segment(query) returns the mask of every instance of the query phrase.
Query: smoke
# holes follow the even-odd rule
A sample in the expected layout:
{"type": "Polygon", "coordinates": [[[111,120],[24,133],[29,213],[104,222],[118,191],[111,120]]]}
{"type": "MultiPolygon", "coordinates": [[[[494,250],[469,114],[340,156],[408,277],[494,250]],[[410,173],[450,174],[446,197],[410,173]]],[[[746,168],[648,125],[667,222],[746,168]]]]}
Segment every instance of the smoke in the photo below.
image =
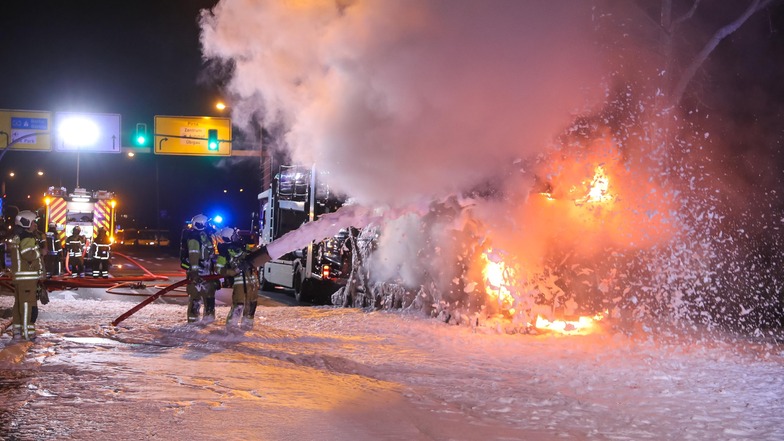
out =
{"type": "MultiPolygon", "coordinates": [[[[442,302],[472,302],[471,296],[483,296],[481,262],[500,260],[516,279],[506,287],[518,312],[540,302],[554,306],[567,303],[595,311],[623,307],[695,316],[725,314],[732,308],[747,312],[750,303],[734,293],[776,279],[772,271],[752,278],[745,262],[761,266],[779,259],[745,243],[726,217],[726,196],[735,181],[713,182],[722,174],[709,149],[714,141],[707,116],[661,110],[671,78],[659,49],[660,30],[650,18],[654,7],[643,10],[626,2],[606,2],[629,11],[597,8],[580,1],[367,0],[281,1],[223,0],[201,16],[204,57],[231,66],[227,88],[234,96],[234,122],[275,128],[294,163],[313,164],[329,174],[330,184],[365,207],[396,208],[355,221],[384,223],[371,261],[377,279],[401,281],[408,286],[436,285],[442,302]],[[604,201],[589,201],[601,172],[610,178],[604,201]],[[577,115],[592,115],[593,120],[580,122],[577,115]],[[606,79],[612,87],[600,89],[606,79]]],[[[775,293],[766,288],[758,310],[775,304],[775,293]]],[[[767,224],[760,221],[758,231],[767,232],[767,224]]]]}
{"type": "Polygon", "coordinates": [[[262,1],[224,0],[201,16],[203,55],[235,64],[228,89],[237,96],[242,114],[233,115],[237,122],[260,110],[265,124],[283,123],[287,129],[286,142],[295,163],[313,163],[330,173],[332,186],[364,204],[394,206],[440,198],[467,190],[506,168],[512,160],[542,151],[574,112],[595,101],[601,71],[591,37],[591,8],[581,1],[372,1],[262,1]]]}

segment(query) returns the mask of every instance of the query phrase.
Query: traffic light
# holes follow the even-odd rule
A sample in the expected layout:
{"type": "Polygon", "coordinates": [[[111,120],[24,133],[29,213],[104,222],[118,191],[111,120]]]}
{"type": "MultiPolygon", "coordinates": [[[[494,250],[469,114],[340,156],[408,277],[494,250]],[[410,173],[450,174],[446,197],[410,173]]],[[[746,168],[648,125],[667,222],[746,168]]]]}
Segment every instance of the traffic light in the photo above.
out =
{"type": "Polygon", "coordinates": [[[136,126],[135,143],[140,146],[145,145],[147,138],[147,128],[146,124],[142,123],[138,123],[136,126]]]}
{"type": "Polygon", "coordinates": [[[217,151],[218,149],[219,144],[218,135],[218,130],[216,129],[209,129],[208,132],[208,150],[213,151],[217,151]]]}

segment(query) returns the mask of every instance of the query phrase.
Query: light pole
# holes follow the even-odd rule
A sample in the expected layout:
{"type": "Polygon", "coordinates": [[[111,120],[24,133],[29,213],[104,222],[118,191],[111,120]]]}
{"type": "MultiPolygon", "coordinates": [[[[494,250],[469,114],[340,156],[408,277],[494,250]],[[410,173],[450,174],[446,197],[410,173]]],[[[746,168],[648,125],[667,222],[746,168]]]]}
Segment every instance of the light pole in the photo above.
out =
{"type": "Polygon", "coordinates": [[[76,173],[76,188],[79,188],[80,162],[80,146],[90,146],[95,144],[99,136],[99,129],[95,122],[89,119],[81,117],[71,117],[63,121],[60,125],[59,130],[64,147],[66,144],[75,146],[77,154],[76,173]]]}

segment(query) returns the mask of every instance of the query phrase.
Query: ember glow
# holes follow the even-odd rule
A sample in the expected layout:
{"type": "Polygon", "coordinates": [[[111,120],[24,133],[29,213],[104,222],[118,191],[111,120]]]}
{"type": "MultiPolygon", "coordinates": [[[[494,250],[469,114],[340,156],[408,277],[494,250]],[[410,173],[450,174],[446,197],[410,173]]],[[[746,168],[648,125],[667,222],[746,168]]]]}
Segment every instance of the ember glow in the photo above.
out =
{"type": "Polygon", "coordinates": [[[582,202],[595,203],[609,201],[613,198],[608,192],[609,186],[609,180],[603,166],[599,164],[596,168],[594,177],[590,184],[590,189],[588,195],[580,201],[582,202]]]}
{"type": "Polygon", "coordinates": [[[547,330],[563,334],[572,335],[584,335],[593,333],[599,330],[598,323],[603,318],[603,314],[598,314],[592,317],[585,316],[579,317],[575,320],[555,320],[551,321],[541,316],[537,316],[535,328],[541,330],[547,330]]]}
{"type": "Polygon", "coordinates": [[[498,305],[504,309],[513,311],[512,307],[514,303],[514,299],[508,287],[513,271],[502,261],[497,261],[491,260],[492,250],[489,250],[481,256],[485,263],[482,271],[485,283],[486,291],[491,300],[495,301],[498,305]]]}

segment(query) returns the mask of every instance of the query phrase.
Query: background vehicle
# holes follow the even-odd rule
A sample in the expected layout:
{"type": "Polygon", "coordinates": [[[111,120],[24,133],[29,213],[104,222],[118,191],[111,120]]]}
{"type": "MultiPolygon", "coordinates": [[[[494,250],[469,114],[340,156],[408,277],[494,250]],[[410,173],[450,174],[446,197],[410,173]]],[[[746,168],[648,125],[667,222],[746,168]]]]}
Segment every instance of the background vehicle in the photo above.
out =
{"type": "MultiPolygon", "coordinates": [[[[258,195],[261,206],[260,215],[260,244],[265,245],[308,222],[314,221],[324,214],[333,212],[342,206],[343,200],[332,192],[328,186],[320,182],[319,175],[315,167],[295,166],[281,166],[280,172],[272,179],[271,187],[258,195]]],[[[350,270],[350,246],[345,246],[349,234],[346,232],[318,243],[313,242],[305,248],[298,250],[266,263],[262,269],[262,288],[267,289],[276,286],[293,290],[296,299],[300,302],[320,301],[346,283],[350,270]]]]}
{"type": "Polygon", "coordinates": [[[44,225],[47,229],[50,223],[56,223],[59,240],[62,240],[72,234],[73,227],[80,226],[81,234],[86,237],[91,242],[99,227],[104,227],[114,241],[114,229],[115,223],[114,219],[116,202],[114,193],[102,190],[91,192],[82,188],[76,188],[70,195],[64,187],[49,187],[45,195],[46,207],[46,218],[44,225]]]}
{"type": "Polygon", "coordinates": [[[116,238],[115,243],[119,245],[136,245],[138,238],[138,230],[134,228],[127,228],[129,229],[117,230],[115,238],[116,238]]]}
{"type": "Polygon", "coordinates": [[[165,230],[145,230],[147,229],[138,231],[136,244],[142,246],[153,246],[168,247],[170,244],[169,231],[165,230]]]}

